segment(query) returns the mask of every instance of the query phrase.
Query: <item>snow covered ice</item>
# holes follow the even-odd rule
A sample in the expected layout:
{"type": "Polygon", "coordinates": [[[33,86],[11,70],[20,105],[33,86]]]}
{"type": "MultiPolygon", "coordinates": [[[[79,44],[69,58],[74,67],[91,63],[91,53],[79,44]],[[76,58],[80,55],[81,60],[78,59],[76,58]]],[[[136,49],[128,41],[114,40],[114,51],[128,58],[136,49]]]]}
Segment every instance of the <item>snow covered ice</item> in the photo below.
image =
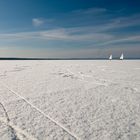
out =
{"type": "Polygon", "coordinates": [[[75,140],[75,139],[82,140],[140,140],[140,60],[125,60],[121,61],[117,60],[110,61],[106,60],[50,60],[31,60],[29,61],[19,60],[17,61],[0,61],[0,140],[16,140],[18,139],[23,140],[75,140]]]}

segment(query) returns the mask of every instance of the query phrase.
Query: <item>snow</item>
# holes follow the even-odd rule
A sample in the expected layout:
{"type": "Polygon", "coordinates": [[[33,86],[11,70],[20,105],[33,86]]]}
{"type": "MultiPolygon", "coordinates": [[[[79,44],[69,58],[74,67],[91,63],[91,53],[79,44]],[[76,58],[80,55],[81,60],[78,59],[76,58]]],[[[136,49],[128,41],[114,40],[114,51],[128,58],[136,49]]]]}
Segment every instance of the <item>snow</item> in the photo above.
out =
{"type": "Polygon", "coordinates": [[[25,140],[56,140],[54,139],[63,140],[86,140],[114,140],[118,139],[123,140],[140,140],[140,64],[140,60],[122,60],[124,61],[115,60],[111,61],[107,60],[36,60],[25,60],[11,61],[5,60],[7,61],[0,61],[0,140],[18,140],[16,139],[25,140]]]}

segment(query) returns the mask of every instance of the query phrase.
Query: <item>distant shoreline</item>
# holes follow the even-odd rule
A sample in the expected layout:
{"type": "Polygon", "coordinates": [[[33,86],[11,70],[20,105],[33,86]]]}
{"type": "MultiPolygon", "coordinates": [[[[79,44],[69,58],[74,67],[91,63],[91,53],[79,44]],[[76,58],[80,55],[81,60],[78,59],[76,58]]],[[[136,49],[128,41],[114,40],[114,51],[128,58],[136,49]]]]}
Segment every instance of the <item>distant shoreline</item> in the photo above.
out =
{"type": "MultiPolygon", "coordinates": [[[[15,58],[17,57],[13,58],[15,57],[5,58],[1,57],[0,60],[108,60],[108,58],[15,58]]],[[[140,58],[126,58],[123,60],[140,60],[140,58]]],[[[115,60],[119,60],[119,58],[114,58],[110,61],[115,60]]]]}

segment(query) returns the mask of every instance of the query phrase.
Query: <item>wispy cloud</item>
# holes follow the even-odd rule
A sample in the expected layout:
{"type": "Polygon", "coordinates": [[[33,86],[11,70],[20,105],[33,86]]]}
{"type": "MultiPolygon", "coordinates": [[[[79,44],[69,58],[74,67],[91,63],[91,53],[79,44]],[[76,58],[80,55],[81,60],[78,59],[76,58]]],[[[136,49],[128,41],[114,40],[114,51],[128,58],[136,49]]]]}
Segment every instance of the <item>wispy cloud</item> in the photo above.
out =
{"type": "Polygon", "coordinates": [[[42,23],[43,25],[45,21],[43,19],[37,18],[33,18],[32,21],[33,26],[37,27],[42,25],[42,23]]]}
{"type": "Polygon", "coordinates": [[[80,15],[87,14],[85,15],[90,14],[96,15],[104,13],[108,10],[104,8],[89,8],[87,9],[81,9],[72,11],[71,14],[82,14],[80,15]]]}
{"type": "MultiPolygon", "coordinates": [[[[75,51],[71,49],[69,51],[65,50],[66,51],[61,51],[62,53],[56,54],[55,53],[50,51],[52,54],[60,56],[66,56],[62,54],[63,53],[65,54],[69,54],[72,56],[84,56],[85,53],[88,56],[93,55],[95,51],[97,53],[96,54],[101,51],[100,48],[105,48],[102,50],[107,53],[106,54],[110,51],[115,53],[115,51],[119,53],[119,50],[123,50],[121,48],[127,52],[129,52],[133,50],[131,49],[127,50],[128,46],[132,46],[136,45],[135,50],[136,50],[140,51],[139,47],[140,41],[140,32],[134,28],[135,33],[131,34],[131,30],[129,30],[129,28],[140,26],[140,14],[134,14],[127,16],[113,16],[109,13],[107,9],[101,8],[89,8],[91,9],[82,10],[84,9],[73,11],[65,15],[65,14],[62,15],[63,19],[60,24],[59,20],[62,18],[58,19],[54,19],[36,18],[32,19],[33,26],[36,27],[44,27],[48,25],[47,23],[50,22],[56,27],[54,28],[50,28],[36,31],[24,32],[10,33],[0,34],[0,40],[7,42],[8,41],[14,42],[18,41],[19,42],[23,40],[23,42],[33,41],[32,42],[35,46],[34,42],[38,41],[41,45],[42,41],[46,47],[48,42],[51,43],[47,46],[55,45],[59,48],[60,45],[64,46],[65,45],[69,47],[67,48],[71,48],[71,45],[78,48],[80,49],[75,51]],[[92,22],[90,24],[89,21],[91,18],[92,22]],[[123,30],[127,28],[128,28],[128,30],[123,30]],[[89,49],[87,51],[87,48],[91,48],[89,49]]],[[[103,56],[103,52],[99,54],[103,56]]],[[[61,15],[57,16],[61,18],[61,15]]]]}
{"type": "Polygon", "coordinates": [[[57,29],[53,30],[40,32],[40,35],[45,38],[48,39],[48,38],[51,39],[59,39],[66,40],[81,41],[93,41],[93,42],[108,40],[112,38],[113,38],[113,36],[108,34],[102,33],[91,33],[86,30],[86,31],[81,30],[80,32],[80,29],[77,33],[77,28],[71,28],[73,29],[67,28],[69,29],[65,28],[60,28],[62,29],[57,29]]]}
{"type": "Polygon", "coordinates": [[[79,31],[77,33],[77,28],[73,29],[75,28],[69,29],[71,28],[65,29],[67,28],[58,28],[60,29],[50,30],[43,31],[31,32],[23,32],[19,33],[5,34],[0,34],[0,39],[9,39],[13,40],[18,39],[16,40],[23,39],[29,39],[34,38],[39,39],[54,40],[71,41],[90,41],[94,42],[103,41],[109,40],[113,38],[113,36],[108,34],[102,33],[91,33],[86,30],[86,31],[81,30],[81,32],[78,28],[79,31]]]}
{"type": "Polygon", "coordinates": [[[112,41],[107,41],[103,43],[99,44],[100,45],[106,45],[113,44],[111,45],[115,44],[119,44],[117,43],[121,44],[119,43],[125,43],[129,44],[131,42],[136,43],[134,42],[139,42],[140,44],[140,35],[136,35],[138,36],[133,36],[125,37],[117,39],[111,40],[112,41]]]}
{"type": "Polygon", "coordinates": [[[52,23],[50,24],[56,28],[67,28],[71,29],[74,28],[74,30],[79,28],[79,30],[86,30],[93,33],[102,33],[107,34],[107,30],[108,31],[113,33],[114,30],[117,30],[118,32],[125,28],[129,28],[137,26],[140,26],[140,14],[133,14],[125,16],[122,14],[118,14],[118,12],[109,10],[104,8],[91,8],[87,9],[81,9],[77,10],[67,13],[58,14],[58,16],[53,19],[52,23]]]}
{"type": "Polygon", "coordinates": [[[71,41],[79,41],[83,42],[84,41],[89,42],[96,43],[96,46],[104,46],[110,44],[122,43],[127,42],[140,42],[140,35],[130,35],[122,36],[120,35],[119,37],[114,35],[114,34],[105,33],[105,32],[96,31],[95,33],[90,31],[93,30],[91,26],[91,28],[79,28],[74,27],[76,28],[60,28],[52,30],[48,30],[32,32],[23,32],[7,34],[0,34],[0,40],[16,40],[27,39],[25,40],[32,39],[36,39],[50,40],[54,40],[71,41]]]}
{"type": "Polygon", "coordinates": [[[135,15],[131,15],[126,17],[122,17],[112,18],[110,23],[111,27],[111,29],[116,28],[122,28],[135,26],[140,25],[140,14],[133,14],[135,15]]]}

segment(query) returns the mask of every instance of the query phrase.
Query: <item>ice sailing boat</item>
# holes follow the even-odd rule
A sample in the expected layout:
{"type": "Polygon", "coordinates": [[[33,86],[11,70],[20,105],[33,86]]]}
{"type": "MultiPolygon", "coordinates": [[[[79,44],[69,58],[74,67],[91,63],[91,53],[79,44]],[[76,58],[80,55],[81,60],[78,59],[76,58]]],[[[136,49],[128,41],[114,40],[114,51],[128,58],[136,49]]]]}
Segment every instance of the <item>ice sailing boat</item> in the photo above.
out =
{"type": "Polygon", "coordinates": [[[120,60],[123,60],[124,59],[123,52],[120,57],[120,60]]]}
{"type": "Polygon", "coordinates": [[[112,60],[112,53],[109,57],[109,60],[112,60]]]}

